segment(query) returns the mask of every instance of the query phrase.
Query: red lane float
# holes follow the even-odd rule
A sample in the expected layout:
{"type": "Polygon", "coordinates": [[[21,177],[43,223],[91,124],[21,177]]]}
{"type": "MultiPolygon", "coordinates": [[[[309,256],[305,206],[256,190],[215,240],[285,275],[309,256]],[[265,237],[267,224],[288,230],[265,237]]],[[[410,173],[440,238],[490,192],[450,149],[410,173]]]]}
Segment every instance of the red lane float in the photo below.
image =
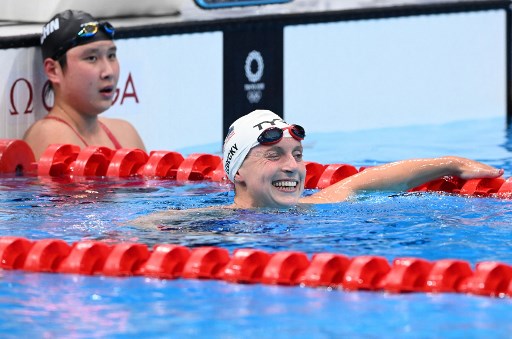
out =
{"type": "Polygon", "coordinates": [[[434,263],[427,279],[426,286],[426,291],[433,292],[461,292],[461,284],[466,278],[470,277],[473,273],[468,262],[459,260],[443,259],[445,260],[440,260],[434,263]]]}
{"type": "Polygon", "coordinates": [[[176,179],[176,174],[179,167],[184,160],[183,156],[177,152],[159,151],[152,151],[147,162],[144,166],[141,173],[142,176],[157,177],[163,178],[176,179]]]}
{"type": "Polygon", "coordinates": [[[420,292],[425,291],[425,287],[428,274],[431,270],[432,264],[426,260],[415,258],[400,258],[394,260],[391,269],[385,277],[380,283],[380,285],[385,291],[397,293],[404,292],[420,292]]]}
{"type": "Polygon", "coordinates": [[[358,173],[358,170],[353,166],[346,164],[332,164],[327,166],[321,175],[316,186],[316,188],[322,189],[329,186],[350,176],[358,173]]]}
{"type": "Polygon", "coordinates": [[[236,249],[231,257],[226,249],[215,247],[199,247],[192,250],[183,246],[166,244],[155,245],[151,252],[145,244],[131,243],[120,243],[113,246],[97,241],[80,241],[70,246],[60,239],[46,239],[33,241],[20,237],[0,237],[0,268],[7,270],[18,269],[35,272],[69,273],[86,275],[125,276],[145,276],[166,279],[184,278],[191,279],[216,279],[234,283],[254,283],[338,288],[349,291],[356,290],[382,291],[391,293],[418,292],[440,293],[445,292],[470,294],[495,297],[512,297],[512,265],[496,262],[479,262],[473,272],[468,261],[445,259],[432,262],[419,258],[396,258],[391,266],[383,256],[360,256],[349,258],[340,254],[323,253],[313,254],[311,261],[305,253],[293,251],[283,251],[270,254],[256,249],[236,249]]]}
{"type": "Polygon", "coordinates": [[[108,168],[113,156],[114,152],[110,149],[106,147],[88,146],[84,150],[80,151],[77,157],[72,166],[72,171],[73,175],[82,176],[105,176],[108,168]]]}
{"type": "Polygon", "coordinates": [[[25,175],[35,173],[35,158],[32,150],[27,143],[21,140],[11,139],[0,139],[0,174],[21,174],[25,175]]]}
{"type": "Polygon", "coordinates": [[[310,265],[299,278],[298,282],[306,286],[315,287],[325,286],[326,287],[334,287],[341,286],[346,271],[350,263],[350,259],[344,255],[325,253],[319,253],[313,255],[310,265]]]}
{"type": "Polygon", "coordinates": [[[183,246],[162,244],[160,245],[155,245],[149,259],[144,263],[141,266],[135,273],[138,275],[150,276],[160,278],[171,279],[176,278],[181,276],[185,263],[189,260],[191,250],[183,246]]]}
{"type": "Polygon", "coordinates": [[[234,251],[233,256],[224,269],[223,279],[226,281],[241,283],[256,283],[261,282],[263,272],[271,257],[271,255],[263,251],[252,249],[238,249],[234,251]]]}
{"type": "Polygon", "coordinates": [[[305,162],[306,170],[305,188],[308,189],[312,189],[316,188],[322,174],[325,170],[326,166],[323,165],[315,162],[305,162]]]}
{"type": "Polygon", "coordinates": [[[38,163],[38,176],[47,176],[58,177],[71,174],[70,166],[76,159],[80,151],[79,147],[75,145],[63,144],[55,144],[49,146],[42,155],[38,163]]]}
{"type": "Polygon", "coordinates": [[[300,252],[284,251],[286,252],[279,252],[272,255],[263,272],[261,282],[267,284],[292,285],[298,285],[300,275],[306,270],[309,265],[309,260],[305,254],[300,252]]]}
{"type": "Polygon", "coordinates": [[[0,267],[4,269],[19,269],[23,268],[27,255],[33,243],[27,239],[16,237],[0,237],[0,267]]]}
{"type": "Polygon", "coordinates": [[[461,284],[461,291],[472,294],[487,296],[497,296],[506,295],[508,292],[510,284],[512,280],[512,267],[503,263],[493,262],[481,262],[476,265],[476,269],[473,275],[466,278],[461,284]]]}
{"type": "MultiPolygon", "coordinates": [[[[45,151],[37,164],[34,160],[33,153],[29,146],[23,140],[0,139],[0,174],[5,173],[29,174],[37,172],[39,176],[61,177],[65,176],[73,178],[93,176],[127,177],[134,176],[150,177],[183,181],[206,180],[219,182],[228,180],[224,170],[222,160],[219,156],[210,154],[192,154],[185,158],[177,152],[159,151],[153,151],[148,155],[140,149],[128,149],[112,150],[105,147],[91,146],[81,150],[77,145],[63,144],[50,145],[45,151]]],[[[455,177],[448,176],[431,181],[408,190],[412,192],[419,191],[432,191],[486,197],[512,198],[512,178],[475,179],[465,180],[455,177]]],[[[366,169],[362,166],[358,171],[354,166],[346,164],[333,164],[325,165],[314,162],[305,162],[307,174],[305,180],[305,189],[322,189],[366,169]]]]}
{"type": "Polygon", "coordinates": [[[381,288],[380,283],[381,281],[391,269],[389,264],[384,257],[376,256],[360,256],[353,259],[346,272],[342,284],[343,287],[348,290],[377,290],[381,288]]]}
{"type": "Polygon", "coordinates": [[[465,182],[464,180],[457,177],[447,176],[445,177],[428,182],[412,189],[409,191],[430,191],[451,193],[458,194],[465,182]]]}
{"type": "Polygon", "coordinates": [[[62,240],[56,239],[43,239],[45,240],[36,241],[30,249],[27,255],[23,268],[24,270],[38,272],[56,272],[61,262],[67,257],[70,252],[70,246],[62,240]]]}
{"type": "Polygon", "coordinates": [[[192,279],[217,279],[222,276],[224,267],[229,263],[229,252],[225,249],[213,247],[200,247],[193,250],[183,269],[182,277],[192,279]]]}
{"type": "Polygon", "coordinates": [[[224,165],[222,161],[220,161],[216,168],[208,174],[205,178],[210,180],[216,182],[228,181],[229,180],[226,173],[225,174],[224,165]]]}
{"type": "Polygon", "coordinates": [[[207,154],[192,154],[184,160],[181,164],[177,171],[176,179],[181,181],[192,180],[201,180],[208,179],[209,175],[218,167],[222,160],[219,156],[207,154]]]}
{"type": "Polygon", "coordinates": [[[139,149],[120,149],[115,152],[109,165],[107,171],[106,176],[115,177],[126,177],[133,176],[138,174],[139,169],[143,169],[143,167],[147,162],[149,158],[147,154],[143,151],[139,149]]]}
{"type": "Polygon", "coordinates": [[[510,177],[503,183],[496,194],[496,196],[503,198],[512,198],[512,177],[510,177]]]}
{"type": "Polygon", "coordinates": [[[149,251],[146,245],[134,243],[121,243],[114,246],[106,259],[101,273],[108,276],[129,276],[134,275],[137,270],[146,262],[150,255],[149,251]]]}
{"type": "Polygon", "coordinates": [[[91,241],[83,241],[73,244],[69,255],[63,259],[58,267],[57,272],[62,273],[71,273],[89,275],[95,274],[102,271],[107,257],[110,253],[112,249],[111,247],[104,243],[91,241]]]}
{"type": "Polygon", "coordinates": [[[487,178],[483,179],[471,179],[465,182],[461,189],[460,189],[459,193],[464,195],[481,196],[488,196],[497,193],[502,185],[505,183],[505,179],[501,178],[487,178]]]}

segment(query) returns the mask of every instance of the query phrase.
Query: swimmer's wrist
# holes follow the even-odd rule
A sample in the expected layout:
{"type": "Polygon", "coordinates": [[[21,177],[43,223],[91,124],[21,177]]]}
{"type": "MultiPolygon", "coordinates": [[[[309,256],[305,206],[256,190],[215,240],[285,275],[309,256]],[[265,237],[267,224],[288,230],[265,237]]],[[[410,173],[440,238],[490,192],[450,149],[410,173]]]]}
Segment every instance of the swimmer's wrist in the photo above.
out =
{"type": "Polygon", "coordinates": [[[440,158],[441,164],[444,169],[444,176],[458,176],[462,173],[463,169],[463,163],[462,158],[454,156],[445,156],[440,158]]]}

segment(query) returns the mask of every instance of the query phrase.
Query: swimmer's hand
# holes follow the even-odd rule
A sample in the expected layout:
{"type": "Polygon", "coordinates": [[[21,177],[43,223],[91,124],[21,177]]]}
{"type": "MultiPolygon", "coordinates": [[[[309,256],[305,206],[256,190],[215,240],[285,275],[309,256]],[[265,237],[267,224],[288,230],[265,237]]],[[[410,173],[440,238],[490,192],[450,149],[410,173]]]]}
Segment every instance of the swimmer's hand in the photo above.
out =
{"type": "Polygon", "coordinates": [[[451,158],[455,165],[454,171],[453,175],[465,180],[479,178],[494,178],[499,177],[503,175],[504,171],[503,169],[498,169],[493,167],[470,159],[459,157],[445,157],[447,158],[451,158]]]}

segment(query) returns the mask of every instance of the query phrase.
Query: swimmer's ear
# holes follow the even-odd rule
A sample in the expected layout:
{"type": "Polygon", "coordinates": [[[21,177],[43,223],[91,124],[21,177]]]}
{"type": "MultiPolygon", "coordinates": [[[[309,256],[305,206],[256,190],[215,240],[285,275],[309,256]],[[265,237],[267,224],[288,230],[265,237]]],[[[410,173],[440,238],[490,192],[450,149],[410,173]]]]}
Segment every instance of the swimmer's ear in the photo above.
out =
{"type": "Polygon", "coordinates": [[[238,170],[236,174],[235,173],[234,182],[237,183],[243,183],[245,181],[242,175],[241,176],[238,170]]]}
{"type": "Polygon", "coordinates": [[[62,69],[57,61],[50,58],[48,58],[44,60],[44,64],[43,65],[45,73],[50,81],[50,82],[55,83],[61,82],[59,80],[62,73],[62,69]]]}

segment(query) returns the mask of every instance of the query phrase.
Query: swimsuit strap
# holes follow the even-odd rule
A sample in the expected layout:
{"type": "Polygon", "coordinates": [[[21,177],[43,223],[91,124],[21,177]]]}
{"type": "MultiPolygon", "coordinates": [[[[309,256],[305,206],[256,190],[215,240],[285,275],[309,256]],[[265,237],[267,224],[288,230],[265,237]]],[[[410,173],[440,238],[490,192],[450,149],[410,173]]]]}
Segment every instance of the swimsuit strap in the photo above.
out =
{"type": "Polygon", "coordinates": [[[114,145],[116,150],[121,149],[122,147],[122,146],[117,139],[113,134],[107,127],[107,126],[100,121],[98,121],[101,127],[105,132],[111,141],[114,145]]]}
{"type": "Polygon", "coordinates": [[[87,148],[88,144],[84,139],[78,132],[75,128],[66,121],[60,118],[59,117],[46,115],[43,119],[50,119],[58,121],[63,123],[69,127],[78,137],[84,144],[87,148]]]}
{"type": "MultiPolygon", "coordinates": [[[[52,119],[63,123],[69,127],[78,137],[84,144],[87,148],[88,144],[83,137],[79,134],[77,130],[66,121],[60,118],[55,116],[50,116],[48,115],[43,118],[46,119],[52,119]]],[[[122,148],[122,146],[119,142],[115,137],[112,132],[108,129],[106,125],[99,121],[100,126],[105,132],[111,141],[113,143],[116,150],[122,148]]]]}

